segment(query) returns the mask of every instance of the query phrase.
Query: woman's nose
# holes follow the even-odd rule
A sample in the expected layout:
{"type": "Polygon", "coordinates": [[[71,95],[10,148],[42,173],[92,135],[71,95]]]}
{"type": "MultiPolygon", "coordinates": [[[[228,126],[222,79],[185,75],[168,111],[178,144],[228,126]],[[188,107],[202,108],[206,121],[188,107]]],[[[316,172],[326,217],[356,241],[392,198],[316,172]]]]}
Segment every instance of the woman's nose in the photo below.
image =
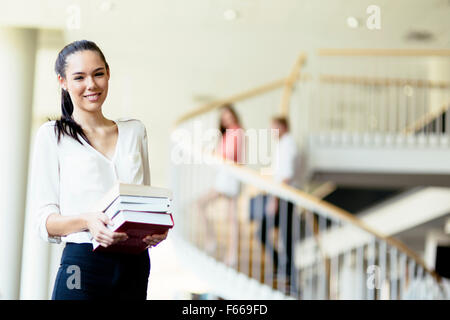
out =
{"type": "Polygon", "coordinates": [[[96,88],[96,84],[94,78],[92,77],[87,77],[87,85],[88,89],[92,90],[96,88]]]}

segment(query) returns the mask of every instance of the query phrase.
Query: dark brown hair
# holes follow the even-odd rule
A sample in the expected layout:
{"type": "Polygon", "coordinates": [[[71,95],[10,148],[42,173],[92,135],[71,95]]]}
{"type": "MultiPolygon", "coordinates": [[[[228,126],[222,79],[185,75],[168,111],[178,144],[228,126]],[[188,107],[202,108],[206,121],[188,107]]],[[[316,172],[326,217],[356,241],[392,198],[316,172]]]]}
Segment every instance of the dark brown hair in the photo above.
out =
{"type": "Polygon", "coordinates": [[[289,122],[287,118],[283,116],[276,116],[272,118],[273,123],[274,122],[276,122],[285,127],[288,132],[289,130],[289,122]]]}
{"type": "MultiPolygon", "coordinates": [[[[240,126],[240,120],[232,104],[230,103],[226,103],[228,104],[225,104],[220,108],[222,114],[224,111],[228,111],[231,113],[235,120],[238,125],[240,126]]],[[[222,135],[223,134],[225,133],[227,128],[225,128],[222,122],[222,117],[220,117],[219,122],[219,129],[222,135]]]]}

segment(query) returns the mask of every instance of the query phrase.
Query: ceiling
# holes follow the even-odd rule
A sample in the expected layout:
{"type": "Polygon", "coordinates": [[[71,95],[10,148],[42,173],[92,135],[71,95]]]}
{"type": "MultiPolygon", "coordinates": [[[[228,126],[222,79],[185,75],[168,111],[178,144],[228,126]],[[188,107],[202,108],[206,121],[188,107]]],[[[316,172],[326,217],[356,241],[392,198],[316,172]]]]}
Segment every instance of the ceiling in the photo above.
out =
{"type": "Polygon", "coordinates": [[[307,47],[323,46],[328,47],[415,47],[430,46],[436,48],[450,48],[450,0],[377,0],[376,4],[380,9],[381,30],[369,30],[366,26],[366,22],[370,15],[366,11],[369,5],[374,4],[373,0],[285,0],[281,1],[269,0],[143,0],[39,0],[0,0],[0,24],[44,28],[67,28],[67,23],[74,11],[70,11],[73,6],[79,7],[81,16],[81,28],[84,32],[96,34],[102,33],[117,34],[116,41],[124,37],[128,40],[136,40],[136,45],[152,40],[145,37],[149,29],[159,28],[161,32],[182,33],[188,37],[200,32],[208,33],[212,32],[221,36],[229,32],[247,33],[251,35],[256,33],[277,34],[282,33],[291,38],[293,42],[303,43],[307,47]],[[432,33],[432,39],[424,42],[406,40],[406,34],[411,31],[432,33]],[[350,15],[360,20],[360,27],[355,29],[348,28],[346,20],[350,15]],[[224,12],[229,9],[235,10],[238,19],[229,21],[224,18],[224,12]]]}

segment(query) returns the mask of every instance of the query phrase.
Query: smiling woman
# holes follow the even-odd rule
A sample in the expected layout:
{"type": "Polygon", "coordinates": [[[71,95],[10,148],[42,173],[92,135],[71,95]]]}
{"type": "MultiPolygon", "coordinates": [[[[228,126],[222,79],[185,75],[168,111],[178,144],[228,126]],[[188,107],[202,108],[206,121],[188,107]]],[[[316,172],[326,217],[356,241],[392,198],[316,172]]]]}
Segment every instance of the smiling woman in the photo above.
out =
{"type": "MultiPolygon", "coordinates": [[[[102,106],[107,96],[110,69],[103,54],[96,44],[90,41],[83,40],[71,43],[61,50],[55,64],[55,69],[61,88],[61,118],[44,123],[36,134],[31,173],[31,187],[32,207],[37,231],[44,240],[51,242],[66,242],[55,282],[52,299],[88,299],[105,298],[146,299],[150,267],[150,260],[148,251],[135,255],[111,253],[92,252],[92,238],[105,247],[126,239],[128,234],[112,232],[107,226],[113,224],[104,212],[92,212],[91,208],[112,186],[118,180],[126,183],[150,185],[146,127],[140,120],[127,118],[115,120],[106,119],[102,112],[102,106]],[[79,286],[70,286],[71,270],[78,270],[79,286]]],[[[166,238],[167,233],[145,237],[141,240],[150,248],[166,238]]]]}

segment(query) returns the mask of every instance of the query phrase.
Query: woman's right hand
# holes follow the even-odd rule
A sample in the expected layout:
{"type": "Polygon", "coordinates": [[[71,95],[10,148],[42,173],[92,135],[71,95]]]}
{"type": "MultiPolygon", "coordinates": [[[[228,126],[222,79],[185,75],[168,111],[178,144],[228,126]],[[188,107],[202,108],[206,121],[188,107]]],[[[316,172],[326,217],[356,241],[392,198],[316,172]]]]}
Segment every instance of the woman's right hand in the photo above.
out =
{"type": "Polygon", "coordinates": [[[84,218],[86,222],[87,229],[88,229],[92,236],[101,246],[106,247],[121,241],[129,239],[126,233],[113,232],[105,226],[109,225],[113,226],[113,223],[104,212],[93,212],[84,214],[84,218]]]}

